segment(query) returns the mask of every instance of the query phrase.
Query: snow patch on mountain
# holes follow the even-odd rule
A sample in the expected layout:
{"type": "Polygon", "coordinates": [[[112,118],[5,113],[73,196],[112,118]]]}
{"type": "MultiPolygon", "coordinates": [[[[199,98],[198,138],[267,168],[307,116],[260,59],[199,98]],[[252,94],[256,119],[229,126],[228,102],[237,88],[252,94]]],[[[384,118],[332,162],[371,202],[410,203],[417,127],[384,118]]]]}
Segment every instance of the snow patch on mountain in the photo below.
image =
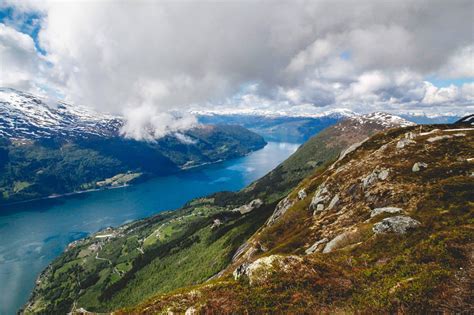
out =
{"type": "Polygon", "coordinates": [[[119,117],[98,113],[84,107],[73,105],[58,101],[53,102],[27,93],[7,88],[0,88],[0,136],[15,139],[28,139],[33,140],[38,139],[64,137],[80,137],[84,138],[93,137],[105,137],[116,136],[123,122],[119,117]]]}

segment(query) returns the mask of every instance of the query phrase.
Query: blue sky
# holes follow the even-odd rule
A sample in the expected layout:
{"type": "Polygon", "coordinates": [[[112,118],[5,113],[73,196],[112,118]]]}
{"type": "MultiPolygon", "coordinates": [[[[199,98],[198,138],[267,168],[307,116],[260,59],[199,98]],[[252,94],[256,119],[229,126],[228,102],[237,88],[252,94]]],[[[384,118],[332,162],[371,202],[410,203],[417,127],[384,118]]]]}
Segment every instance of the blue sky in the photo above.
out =
{"type": "Polygon", "coordinates": [[[44,55],[46,53],[41,47],[39,43],[38,36],[41,26],[41,15],[37,12],[33,11],[27,12],[21,12],[17,10],[11,6],[7,6],[9,7],[0,8],[0,22],[10,26],[23,33],[27,34],[34,40],[35,46],[38,52],[44,55]]]}

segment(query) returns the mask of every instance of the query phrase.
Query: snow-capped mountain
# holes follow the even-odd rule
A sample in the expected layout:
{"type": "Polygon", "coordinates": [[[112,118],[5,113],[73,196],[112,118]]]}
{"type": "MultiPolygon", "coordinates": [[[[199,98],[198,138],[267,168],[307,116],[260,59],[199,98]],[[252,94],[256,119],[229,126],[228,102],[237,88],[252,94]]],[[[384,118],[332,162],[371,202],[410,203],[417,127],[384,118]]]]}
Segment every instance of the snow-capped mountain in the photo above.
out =
{"type": "Polygon", "coordinates": [[[236,109],[215,109],[205,110],[207,109],[192,110],[191,113],[198,116],[258,116],[272,118],[288,117],[295,118],[323,118],[327,117],[336,118],[343,118],[357,116],[358,114],[346,108],[339,108],[323,111],[314,111],[315,107],[308,108],[307,106],[302,107],[300,106],[293,106],[286,110],[274,110],[252,109],[253,108],[244,109],[240,108],[236,109]]]}
{"type": "Polygon", "coordinates": [[[122,120],[118,117],[98,113],[86,108],[72,105],[58,101],[54,102],[23,92],[8,88],[0,88],[0,136],[10,138],[27,139],[31,140],[56,137],[74,138],[105,137],[116,136],[122,124],[122,120]]]}
{"type": "Polygon", "coordinates": [[[376,123],[381,125],[386,128],[399,127],[405,127],[414,125],[416,124],[403,118],[399,116],[388,113],[382,112],[375,112],[370,114],[360,115],[354,115],[348,119],[354,120],[361,124],[376,123]]]}

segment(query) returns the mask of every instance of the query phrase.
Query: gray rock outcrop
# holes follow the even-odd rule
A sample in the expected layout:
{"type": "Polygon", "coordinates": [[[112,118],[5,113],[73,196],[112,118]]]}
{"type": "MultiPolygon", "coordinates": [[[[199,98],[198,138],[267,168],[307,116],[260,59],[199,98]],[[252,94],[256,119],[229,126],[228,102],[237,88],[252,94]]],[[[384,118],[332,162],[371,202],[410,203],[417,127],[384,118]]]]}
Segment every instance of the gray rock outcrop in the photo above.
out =
{"type": "Polygon", "coordinates": [[[373,217],[383,213],[389,213],[391,214],[400,213],[404,210],[403,209],[395,207],[382,207],[380,208],[376,208],[371,211],[370,216],[373,217]]]}
{"type": "Polygon", "coordinates": [[[241,206],[232,210],[232,212],[240,212],[240,214],[245,214],[250,212],[262,206],[263,205],[263,201],[260,199],[255,199],[254,201],[253,199],[250,203],[241,206]]]}
{"type": "Polygon", "coordinates": [[[305,189],[301,189],[298,193],[298,197],[301,201],[302,200],[307,197],[307,195],[305,191],[305,189]]]}
{"type": "Polygon", "coordinates": [[[417,227],[421,224],[419,221],[415,220],[410,217],[406,216],[395,216],[393,217],[386,218],[379,222],[373,225],[373,229],[374,233],[378,234],[383,233],[391,233],[404,234],[409,230],[417,227]]]}
{"type": "Polygon", "coordinates": [[[269,226],[275,223],[295,202],[288,197],[285,197],[287,198],[282,199],[277,205],[273,213],[270,217],[267,222],[267,226],[269,226]]]}
{"type": "Polygon", "coordinates": [[[310,204],[310,209],[316,210],[314,211],[316,212],[314,213],[319,212],[324,210],[324,203],[328,201],[330,197],[329,191],[327,189],[325,185],[326,184],[321,184],[316,191],[314,195],[310,204]]]}
{"type": "Polygon", "coordinates": [[[238,280],[240,278],[244,275],[248,277],[249,283],[252,285],[262,281],[265,281],[272,272],[275,266],[281,272],[293,272],[300,269],[301,265],[302,258],[298,256],[290,255],[291,256],[273,255],[260,258],[249,264],[245,263],[239,266],[233,273],[234,279],[238,280]]]}
{"type": "Polygon", "coordinates": [[[346,231],[333,238],[332,240],[327,243],[323,250],[323,253],[328,253],[332,251],[338,247],[344,242],[349,239],[352,234],[353,236],[354,231],[346,231]]]}
{"type": "Polygon", "coordinates": [[[324,243],[328,242],[328,240],[327,238],[323,238],[323,239],[317,241],[307,249],[305,251],[306,254],[311,254],[315,252],[317,250],[318,246],[324,243]]]}
{"type": "Polygon", "coordinates": [[[362,184],[363,188],[367,188],[374,184],[379,180],[383,180],[382,181],[387,179],[389,174],[389,169],[385,168],[380,168],[382,169],[376,169],[371,173],[362,179],[362,184]]]}

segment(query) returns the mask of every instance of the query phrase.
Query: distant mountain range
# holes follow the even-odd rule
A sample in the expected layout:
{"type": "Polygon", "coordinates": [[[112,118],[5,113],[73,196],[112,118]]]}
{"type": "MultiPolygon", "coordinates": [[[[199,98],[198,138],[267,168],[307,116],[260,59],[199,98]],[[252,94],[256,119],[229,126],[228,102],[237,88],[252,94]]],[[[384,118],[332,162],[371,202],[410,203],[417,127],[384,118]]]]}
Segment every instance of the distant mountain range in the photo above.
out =
{"type": "Polygon", "coordinates": [[[22,92],[10,89],[0,89],[0,204],[9,203],[93,189],[122,186],[147,177],[170,174],[184,169],[246,155],[250,152],[262,148],[266,143],[262,137],[240,126],[234,125],[203,125],[181,132],[171,134],[151,142],[139,141],[123,138],[119,131],[124,121],[119,117],[99,114],[86,109],[59,102],[49,103],[44,99],[22,92]]]}
{"type": "MultiPolygon", "coordinates": [[[[346,109],[336,109],[317,114],[291,113],[288,115],[281,113],[276,113],[257,111],[238,112],[198,111],[194,112],[202,123],[209,124],[237,124],[245,127],[265,137],[268,142],[273,140],[293,142],[304,142],[320,131],[344,119],[354,117],[360,117],[361,115],[346,109]]],[[[438,116],[434,115],[422,115],[407,114],[398,116],[410,121],[419,124],[452,123],[459,119],[459,116],[449,115],[438,116]]]]}

